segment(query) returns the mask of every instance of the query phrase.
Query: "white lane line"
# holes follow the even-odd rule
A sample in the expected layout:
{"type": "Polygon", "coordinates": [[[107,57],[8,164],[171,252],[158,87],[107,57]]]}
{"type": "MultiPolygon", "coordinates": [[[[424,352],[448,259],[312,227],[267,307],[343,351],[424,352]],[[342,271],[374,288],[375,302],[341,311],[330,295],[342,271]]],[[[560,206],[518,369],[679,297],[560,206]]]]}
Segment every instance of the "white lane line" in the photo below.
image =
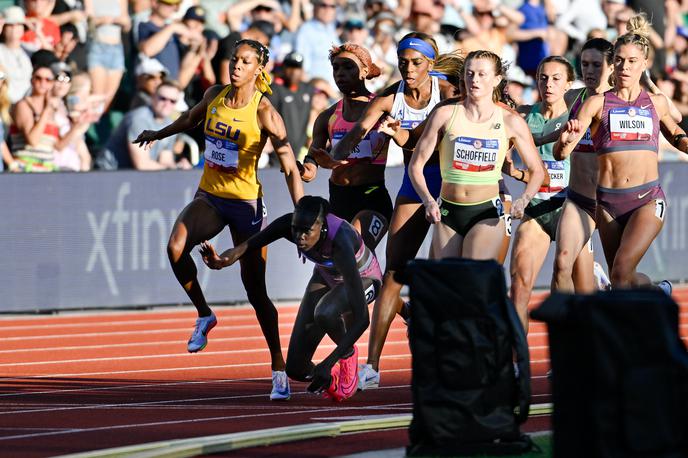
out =
{"type": "MultiPolygon", "coordinates": [[[[47,390],[41,391],[31,391],[7,393],[0,393],[0,398],[54,394],[59,394],[79,392],[87,392],[108,391],[125,390],[130,391],[134,389],[154,387],[159,387],[201,384],[219,384],[231,382],[246,382],[267,381],[271,378],[249,378],[227,379],[205,380],[186,381],[162,382],[139,384],[130,384],[110,386],[86,387],[47,390]]],[[[404,368],[400,369],[392,369],[384,370],[384,373],[410,372],[412,368],[404,368]]],[[[33,380],[32,376],[25,378],[16,378],[17,381],[33,380]]]]}
{"type": "MultiPolygon", "coordinates": [[[[110,371],[75,373],[52,374],[29,376],[17,376],[0,378],[0,383],[15,380],[59,378],[94,376],[111,375],[133,374],[154,373],[159,372],[190,371],[216,369],[233,368],[264,367],[269,367],[269,363],[265,362],[259,363],[230,364],[224,365],[196,366],[153,369],[110,371]]],[[[385,359],[409,359],[411,354],[398,356],[385,356],[385,359]]]]}
{"type": "MultiPolygon", "coordinates": [[[[133,347],[168,345],[180,345],[185,342],[179,339],[174,340],[166,340],[126,343],[91,345],[80,345],[47,347],[35,347],[18,349],[0,350],[0,354],[32,353],[36,352],[47,351],[75,350],[96,349],[124,348],[133,347]]],[[[212,337],[212,342],[242,342],[257,340],[264,341],[264,336],[232,337],[221,338],[217,337],[212,337]]],[[[389,334],[399,334],[405,332],[405,328],[390,328],[389,334]]],[[[289,336],[282,336],[283,343],[288,344],[289,336]]],[[[367,330],[361,337],[361,339],[368,336],[367,330]]],[[[408,342],[407,339],[402,342],[408,342]]]]}
{"type": "MultiPolygon", "coordinates": [[[[152,354],[95,358],[82,358],[62,360],[58,360],[54,359],[45,361],[0,363],[0,367],[36,366],[54,364],[68,364],[77,363],[113,361],[131,360],[177,358],[182,357],[187,358],[214,355],[223,355],[255,353],[259,356],[265,352],[267,348],[261,347],[259,348],[228,350],[220,350],[200,352],[193,356],[188,353],[184,353],[180,352],[171,354],[152,354]]],[[[335,348],[335,344],[321,344],[317,350],[331,350],[335,348]]],[[[405,341],[387,341],[387,345],[395,345],[408,343],[405,341]]],[[[363,352],[359,357],[368,357],[363,352]]],[[[98,349],[103,347],[94,347],[98,349]]]]}
{"type": "MultiPolygon", "coordinates": [[[[269,394],[251,394],[249,395],[238,395],[181,399],[178,398],[158,401],[153,401],[129,403],[97,404],[87,404],[56,408],[40,408],[20,410],[9,412],[0,412],[0,416],[8,415],[29,414],[58,411],[91,410],[124,409],[130,408],[135,409],[157,407],[167,408],[166,404],[178,404],[178,405],[198,402],[221,401],[257,398],[267,399],[269,394]]],[[[399,385],[383,386],[376,389],[389,390],[394,389],[409,388],[410,384],[399,385]]],[[[292,396],[318,396],[306,391],[292,393],[292,396]]],[[[245,405],[234,407],[241,410],[246,409],[245,405]]],[[[289,409],[288,405],[277,406],[277,408],[283,407],[289,409]]],[[[228,406],[220,406],[229,409],[233,408],[228,406]]],[[[271,406],[274,412],[276,406],[271,406]]]]}
{"type": "MultiPolygon", "coordinates": [[[[98,337],[103,338],[110,336],[120,336],[161,334],[190,332],[188,326],[183,328],[156,329],[141,331],[143,330],[105,332],[100,332],[73,334],[74,333],[64,334],[28,336],[3,337],[3,342],[18,341],[43,340],[53,339],[70,338],[98,337]]],[[[230,331],[254,329],[260,330],[258,323],[249,325],[220,325],[223,332],[230,331]]],[[[291,332],[294,323],[284,323],[279,325],[279,329],[284,329],[291,332]]],[[[528,338],[534,338],[547,335],[547,332],[530,332],[528,338]]],[[[397,328],[401,330],[406,328],[397,328]]]]}
{"type": "MultiPolygon", "coordinates": [[[[110,431],[124,429],[165,426],[220,421],[235,420],[275,416],[274,412],[269,413],[235,415],[201,418],[197,419],[177,420],[143,423],[117,425],[113,425],[91,428],[75,428],[62,431],[57,431],[0,437],[0,441],[62,435],[67,435],[81,433],[91,433],[99,431],[110,431]]],[[[365,411],[384,409],[387,405],[373,406],[346,406],[336,405],[336,406],[312,410],[298,410],[291,412],[283,412],[279,415],[296,415],[323,412],[365,411]]],[[[393,407],[398,404],[389,404],[393,407]]]]}
{"type": "MultiPolygon", "coordinates": [[[[119,331],[108,332],[77,333],[47,335],[27,336],[3,337],[3,342],[16,341],[69,338],[74,338],[95,337],[104,338],[110,336],[120,336],[162,334],[171,333],[189,333],[193,330],[193,326],[187,327],[180,328],[155,329],[145,330],[119,331]]],[[[222,325],[222,331],[241,330],[260,330],[258,323],[247,325],[222,325]]],[[[279,328],[291,331],[293,327],[293,323],[280,324],[279,328]]]]}

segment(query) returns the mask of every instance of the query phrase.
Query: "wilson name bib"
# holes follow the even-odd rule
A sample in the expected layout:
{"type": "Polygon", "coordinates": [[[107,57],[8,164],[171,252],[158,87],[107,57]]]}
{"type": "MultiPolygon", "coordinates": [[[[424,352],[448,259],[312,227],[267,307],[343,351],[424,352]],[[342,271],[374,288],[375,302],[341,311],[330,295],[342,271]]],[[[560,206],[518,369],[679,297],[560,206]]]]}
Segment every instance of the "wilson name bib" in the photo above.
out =
{"type": "Polygon", "coordinates": [[[611,140],[620,141],[646,141],[652,139],[653,127],[653,123],[651,111],[642,107],[620,107],[609,110],[609,127],[611,140]]]}

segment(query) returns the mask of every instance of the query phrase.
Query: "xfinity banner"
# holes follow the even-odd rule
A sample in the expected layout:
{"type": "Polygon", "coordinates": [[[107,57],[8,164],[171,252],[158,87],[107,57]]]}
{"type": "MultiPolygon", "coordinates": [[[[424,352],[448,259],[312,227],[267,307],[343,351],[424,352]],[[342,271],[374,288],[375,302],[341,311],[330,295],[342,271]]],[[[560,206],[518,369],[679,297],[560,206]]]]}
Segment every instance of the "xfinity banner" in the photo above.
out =
{"type": "MultiPolygon", "coordinates": [[[[188,299],[174,277],[167,259],[166,244],[173,224],[178,214],[193,197],[200,178],[200,171],[136,172],[110,172],[0,175],[2,198],[0,217],[0,277],[4,280],[0,298],[0,312],[135,306],[189,303],[188,299]]],[[[687,278],[688,266],[683,260],[688,258],[688,163],[667,163],[662,166],[662,183],[669,201],[665,226],[660,237],[647,254],[640,267],[655,280],[665,278],[680,280],[687,278]]],[[[273,300],[301,298],[313,264],[300,262],[293,244],[279,240],[268,248],[268,290],[273,300]]],[[[194,250],[200,280],[209,302],[220,303],[244,301],[246,296],[241,284],[238,264],[221,271],[211,271],[203,265],[198,253],[194,250]]],[[[283,176],[278,170],[260,170],[269,220],[290,211],[292,207],[283,176]]],[[[316,182],[304,184],[306,193],[327,196],[327,179],[329,172],[321,169],[316,182]]],[[[387,174],[387,185],[393,200],[400,185],[403,168],[389,168],[387,174]]],[[[550,284],[552,258],[550,254],[537,281],[538,286],[546,287],[550,284]]],[[[231,246],[230,232],[226,229],[213,241],[221,251],[231,246]]],[[[523,185],[508,180],[514,195],[520,195],[523,185]]],[[[383,267],[385,257],[384,240],[376,251],[383,267]]],[[[601,247],[596,242],[596,259],[604,265],[601,247]]],[[[427,256],[429,237],[419,255],[427,256]]]]}

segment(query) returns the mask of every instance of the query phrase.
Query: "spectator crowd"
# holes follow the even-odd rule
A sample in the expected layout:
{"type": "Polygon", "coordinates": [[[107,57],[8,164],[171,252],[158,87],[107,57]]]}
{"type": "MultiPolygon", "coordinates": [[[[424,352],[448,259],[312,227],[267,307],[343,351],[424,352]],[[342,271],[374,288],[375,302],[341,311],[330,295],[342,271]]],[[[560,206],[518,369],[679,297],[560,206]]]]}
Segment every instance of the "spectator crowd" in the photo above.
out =
{"type": "MultiPolygon", "coordinates": [[[[581,44],[593,36],[612,40],[625,32],[626,23],[636,12],[623,0],[30,0],[14,1],[0,0],[0,133],[0,170],[15,172],[86,171],[94,169],[187,169],[202,166],[203,127],[144,149],[131,143],[143,129],[158,129],[198,102],[212,84],[229,84],[228,67],[234,45],[240,39],[253,38],[271,49],[268,70],[275,76],[270,100],[283,117],[294,153],[301,159],[309,144],[315,117],[339,97],[328,58],[331,47],[349,41],[367,48],[383,74],[368,83],[371,91],[379,91],[398,79],[396,42],[411,30],[433,35],[442,53],[459,49],[464,55],[479,48],[493,51],[509,63],[508,92],[517,104],[533,103],[537,96],[533,79],[539,62],[548,55],[563,55],[576,64],[581,44]]],[[[688,1],[665,0],[655,7],[664,9],[664,22],[656,26],[651,38],[656,53],[651,76],[663,93],[672,99],[684,118],[682,128],[688,128],[688,1]]],[[[259,166],[273,164],[269,141],[259,166]]],[[[392,156],[387,165],[396,165],[392,156]]]]}

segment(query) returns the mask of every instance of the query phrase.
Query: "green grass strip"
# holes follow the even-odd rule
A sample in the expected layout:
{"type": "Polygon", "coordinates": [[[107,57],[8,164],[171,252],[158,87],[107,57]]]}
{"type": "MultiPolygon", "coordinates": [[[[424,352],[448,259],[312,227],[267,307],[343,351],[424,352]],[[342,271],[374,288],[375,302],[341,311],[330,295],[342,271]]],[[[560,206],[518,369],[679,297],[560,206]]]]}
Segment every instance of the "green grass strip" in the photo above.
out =
{"type": "MultiPolygon", "coordinates": [[[[66,455],[56,458],[183,458],[260,446],[266,446],[311,439],[338,436],[342,434],[408,427],[412,418],[412,414],[406,414],[328,423],[315,423],[201,437],[154,442],[66,455]]],[[[552,404],[537,404],[530,407],[530,415],[542,415],[551,414],[552,404]]]]}

